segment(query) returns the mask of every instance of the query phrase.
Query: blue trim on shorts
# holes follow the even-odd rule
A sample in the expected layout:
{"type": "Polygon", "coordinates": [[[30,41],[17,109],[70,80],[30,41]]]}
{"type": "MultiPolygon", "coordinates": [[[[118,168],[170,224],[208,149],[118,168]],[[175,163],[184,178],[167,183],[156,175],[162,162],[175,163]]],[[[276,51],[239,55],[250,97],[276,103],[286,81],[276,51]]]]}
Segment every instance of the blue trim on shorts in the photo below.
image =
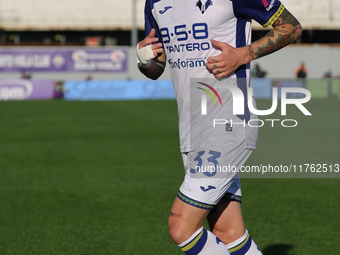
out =
{"type": "Polygon", "coordinates": [[[224,197],[230,200],[232,200],[242,203],[242,197],[231,193],[226,193],[224,197]]]}
{"type": "MultiPolygon", "coordinates": [[[[184,194],[179,191],[178,190],[177,196],[180,200],[190,205],[203,209],[212,210],[215,206],[215,205],[204,203],[198,201],[190,198],[184,195],[184,194]]],[[[236,201],[242,203],[242,198],[241,196],[230,193],[227,193],[223,196],[226,198],[230,200],[236,201]]]]}
{"type": "Polygon", "coordinates": [[[182,193],[179,191],[178,190],[177,196],[179,199],[188,204],[202,209],[211,210],[216,206],[214,205],[208,204],[197,201],[186,196],[182,193]]]}

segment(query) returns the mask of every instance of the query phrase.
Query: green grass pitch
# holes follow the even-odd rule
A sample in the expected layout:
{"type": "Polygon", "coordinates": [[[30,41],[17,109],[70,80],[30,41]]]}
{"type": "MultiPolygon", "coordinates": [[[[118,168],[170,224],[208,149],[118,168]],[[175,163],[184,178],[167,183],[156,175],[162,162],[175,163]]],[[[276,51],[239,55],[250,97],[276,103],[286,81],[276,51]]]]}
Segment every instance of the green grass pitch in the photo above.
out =
{"type": "MultiPolygon", "coordinates": [[[[176,101],[119,101],[81,102],[59,101],[27,101],[23,102],[0,102],[0,255],[9,255],[168,255],[183,254],[168,237],[167,220],[170,207],[184,174],[179,150],[176,101]]],[[[340,234],[340,179],[307,178],[302,179],[258,178],[242,179],[243,197],[243,210],[247,228],[265,255],[339,255],[338,243],[340,234]]],[[[339,100],[314,99],[305,106],[314,116],[306,117],[294,107],[288,107],[288,116],[280,116],[279,111],[273,114],[272,118],[295,118],[300,124],[295,128],[272,127],[266,125],[260,129],[258,146],[247,163],[249,165],[271,164],[275,165],[286,164],[322,163],[333,164],[340,163],[339,151],[340,137],[339,100]]],[[[271,102],[258,101],[259,109],[267,109],[271,102]]]]}

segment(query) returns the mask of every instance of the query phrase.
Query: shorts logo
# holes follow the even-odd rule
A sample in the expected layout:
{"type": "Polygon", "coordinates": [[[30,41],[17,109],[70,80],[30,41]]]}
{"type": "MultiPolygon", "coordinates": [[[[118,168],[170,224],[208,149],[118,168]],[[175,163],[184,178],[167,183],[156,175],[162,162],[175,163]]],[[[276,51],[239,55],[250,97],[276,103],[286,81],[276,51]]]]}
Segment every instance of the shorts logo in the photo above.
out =
{"type": "Polygon", "coordinates": [[[164,10],[160,10],[159,13],[162,14],[163,14],[168,10],[172,8],[172,6],[168,6],[164,7],[164,10]]]}
{"type": "MultiPolygon", "coordinates": [[[[211,92],[210,92],[206,89],[199,87],[196,88],[202,90],[207,93],[202,95],[201,113],[203,115],[207,115],[207,101],[206,94],[208,94],[213,100],[216,106],[217,104],[217,103],[214,97],[211,92]]],[[[216,95],[219,101],[221,106],[223,106],[221,99],[219,95],[215,89],[211,86],[207,84],[201,82],[197,82],[200,84],[207,87],[208,88],[216,95]]]]}
{"type": "Polygon", "coordinates": [[[203,15],[204,13],[208,8],[209,6],[213,5],[213,4],[212,0],[207,0],[205,4],[203,4],[201,0],[199,0],[196,4],[196,5],[200,10],[202,13],[203,15]]]}
{"type": "Polygon", "coordinates": [[[200,186],[201,190],[205,192],[210,191],[208,190],[216,189],[216,187],[210,185],[206,188],[202,186],[200,186]]]}

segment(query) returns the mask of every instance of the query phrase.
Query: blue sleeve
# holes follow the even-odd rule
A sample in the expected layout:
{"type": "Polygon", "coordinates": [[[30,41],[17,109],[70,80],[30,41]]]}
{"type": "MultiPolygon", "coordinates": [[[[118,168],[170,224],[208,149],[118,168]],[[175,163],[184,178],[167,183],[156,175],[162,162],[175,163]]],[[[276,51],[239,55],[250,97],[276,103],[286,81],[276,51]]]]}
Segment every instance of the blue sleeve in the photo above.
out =
{"type": "Polygon", "coordinates": [[[253,19],[266,28],[267,27],[271,26],[282,13],[284,9],[284,7],[279,0],[232,0],[235,14],[237,17],[241,17],[253,19]]]}
{"type": "Polygon", "coordinates": [[[150,32],[153,27],[156,31],[155,36],[159,38],[159,42],[163,43],[161,34],[157,23],[152,13],[153,8],[153,4],[158,1],[156,0],[146,0],[144,12],[145,18],[145,36],[147,36],[150,32]]]}

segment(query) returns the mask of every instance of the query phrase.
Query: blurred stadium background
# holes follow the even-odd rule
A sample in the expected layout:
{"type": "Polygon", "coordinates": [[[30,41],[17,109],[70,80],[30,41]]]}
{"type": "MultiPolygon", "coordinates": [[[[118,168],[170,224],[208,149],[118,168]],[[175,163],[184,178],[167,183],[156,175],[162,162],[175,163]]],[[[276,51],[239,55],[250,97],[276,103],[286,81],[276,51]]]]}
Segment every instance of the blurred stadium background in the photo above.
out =
{"type": "MultiPolygon", "coordinates": [[[[69,1],[65,0],[55,1],[31,0],[0,0],[0,42],[1,50],[33,49],[40,50],[79,49],[120,49],[129,51],[121,56],[127,58],[126,68],[119,69],[114,72],[106,72],[86,71],[84,67],[77,71],[71,70],[60,73],[56,68],[51,74],[47,70],[35,72],[33,67],[26,69],[35,78],[57,78],[82,79],[90,75],[95,79],[105,80],[110,79],[141,79],[145,78],[137,71],[135,64],[135,44],[144,37],[143,27],[144,23],[143,18],[144,0],[129,0],[122,2],[117,1],[101,0],[100,4],[93,0],[82,1],[78,0],[69,1]]],[[[340,2],[336,0],[323,1],[321,5],[316,1],[302,1],[298,3],[293,0],[283,0],[284,5],[302,22],[304,30],[302,38],[298,43],[281,52],[255,62],[253,64],[259,64],[262,69],[266,71],[269,78],[295,78],[295,70],[303,61],[307,65],[309,78],[320,78],[329,73],[335,77],[340,75],[338,60],[340,55],[339,51],[340,37],[340,2]]],[[[11,73],[6,73],[6,58],[2,57],[0,64],[1,76],[6,78],[14,76],[13,70],[19,72],[24,71],[30,59],[15,68],[14,63],[8,63],[11,54],[7,59],[7,67],[12,64],[11,73]]],[[[254,41],[268,32],[254,22],[253,37],[254,41]]],[[[169,79],[169,72],[165,72],[163,79],[169,79]]],[[[61,65],[63,58],[53,59],[61,65]]],[[[55,55],[44,56],[48,58],[55,55]]],[[[50,62],[52,68],[52,58],[50,62]]]]}
{"type": "MultiPolygon", "coordinates": [[[[177,112],[168,68],[159,81],[146,80],[137,70],[135,44],[143,38],[143,0],[57,0],[0,0],[0,255],[56,254],[69,255],[183,254],[168,238],[166,222],[169,208],[183,177],[183,171],[178,145],[177,112]]],[[[247,164],[252,165],[268,164],[277,165],[326,164],[333,167],[339,163],[340,87],[340,0],[308,1],[282,0],[283,4],[301,21],[304,31],[301,40],[283,50],[252,63],[253,68],[257,65],[266,73],[260,77],[254,72],[254,83],[259,109],[268,109],[271,104],[271,87],[306,87],[313,95],[307,106],[314,116],[308,118],[296,109],[288,108],[288,118],[298,120],[298,127],[289,129],[279,126],[261,128],[258,146],[247,164]],[[307,79],[296,79],[296,68],[303,62],[308,70],[307,79]]],[[[243,180],[244,209],[247,226],[265,255],[301,255],[338,254],[340,194],[338,178],[317,178],[323,176],[311,174],[303,178],[252,178],[243,180]]],[[[268,32],[254,23],[253,40],[268,32]]],[[[283,119],[276,111],[270,118],[283,119]]]]}

